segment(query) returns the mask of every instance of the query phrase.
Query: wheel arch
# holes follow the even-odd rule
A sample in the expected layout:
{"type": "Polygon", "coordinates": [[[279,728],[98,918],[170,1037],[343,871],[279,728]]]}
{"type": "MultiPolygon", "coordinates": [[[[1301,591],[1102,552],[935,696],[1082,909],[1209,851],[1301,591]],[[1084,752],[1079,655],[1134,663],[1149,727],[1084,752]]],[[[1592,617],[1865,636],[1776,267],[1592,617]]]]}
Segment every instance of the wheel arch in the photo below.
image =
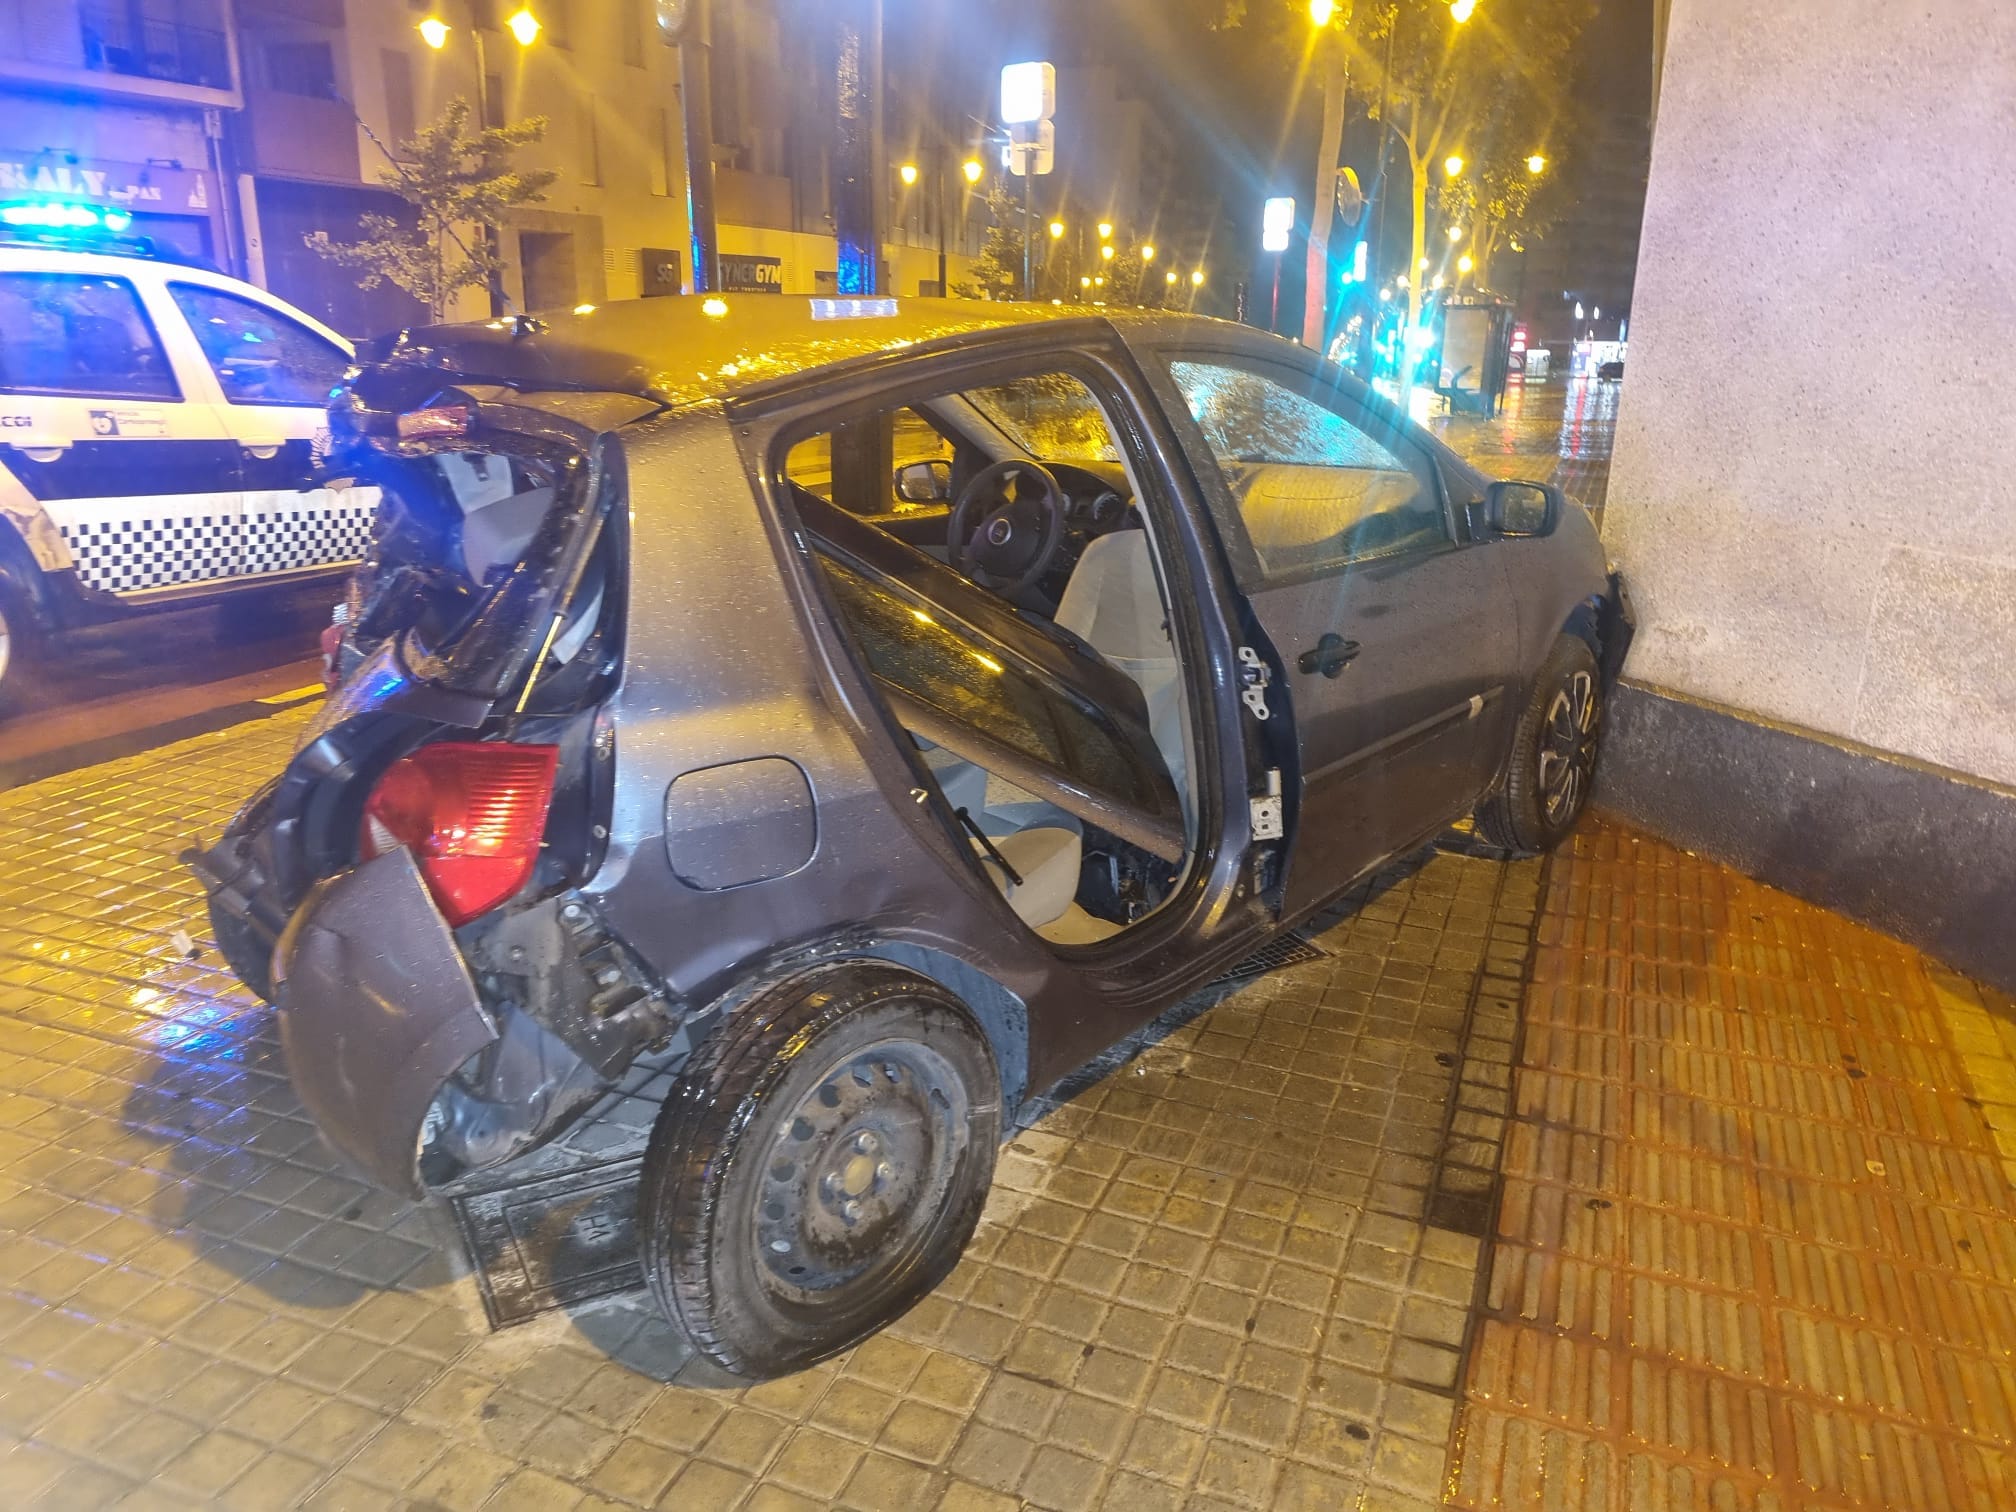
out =
{"type": "Polygon", "coordinates": [[[54,627],[55,621],[54,607],[50,600],[47,581],[30,547],[13,519],[0,512],[0,581],[28,606],[35,619],[34,630],[46,631],[54,627]]]}
{"type": "Polygon", "coordinates": [[[1019,1107],[1029,1088],[1029,1017],[1026,1003],[985,970],[941,948],[904,939],[852,933],[748,962],[725,989],[694,1017],[702,1026],[691,1047],[697,1051],[701,1040],[721,1031],[725,1023],[754,998],[785,981],[853,963],[878,961],[924,976],[955,996],[970,1012],[983,1033],[997,1064],[1005,1123],[1019,1107]]]}
{"type": "MultiPolygon", "coordinates": [[[[1555,635],[1573,635],[1584,641],[1600,663],[1602,655],[1601,624],[1602,595],[1593,593],[1573,604],[1560,624],[1555,635]]],[[[1552,643],[1551,639],[1548,644],[1550,650],[1552,643]]]]}

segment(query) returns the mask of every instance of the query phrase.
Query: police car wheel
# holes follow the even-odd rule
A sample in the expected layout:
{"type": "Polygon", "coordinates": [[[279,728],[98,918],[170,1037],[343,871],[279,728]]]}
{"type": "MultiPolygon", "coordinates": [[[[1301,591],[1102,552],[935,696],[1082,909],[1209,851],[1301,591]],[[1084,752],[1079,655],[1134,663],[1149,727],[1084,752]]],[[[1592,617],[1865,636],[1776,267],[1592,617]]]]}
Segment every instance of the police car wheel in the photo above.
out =
{"type": "Polygon", "coordinates": [[[11,701],[24,685],[40,645],[39,629],[28,600],[12,582],[0,576],[0,707],[11,701]]]}

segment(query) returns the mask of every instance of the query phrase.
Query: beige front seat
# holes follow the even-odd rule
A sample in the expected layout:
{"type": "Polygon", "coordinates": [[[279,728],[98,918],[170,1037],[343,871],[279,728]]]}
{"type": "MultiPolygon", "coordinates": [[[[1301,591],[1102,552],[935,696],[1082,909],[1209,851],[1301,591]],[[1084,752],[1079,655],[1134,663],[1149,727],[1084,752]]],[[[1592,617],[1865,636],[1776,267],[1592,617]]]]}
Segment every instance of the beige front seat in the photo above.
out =
{"type": "Polygon", "coordinates": [[[1180,675],[1146,531],[1129,528],[1092,539],[1071,573],[1054,621],[1091,645],[1139,686],[1146,701],[1150,733],[1165,763],[1187,817],[1192,809],[1187,774],[1187,733],[1180,675]]]}

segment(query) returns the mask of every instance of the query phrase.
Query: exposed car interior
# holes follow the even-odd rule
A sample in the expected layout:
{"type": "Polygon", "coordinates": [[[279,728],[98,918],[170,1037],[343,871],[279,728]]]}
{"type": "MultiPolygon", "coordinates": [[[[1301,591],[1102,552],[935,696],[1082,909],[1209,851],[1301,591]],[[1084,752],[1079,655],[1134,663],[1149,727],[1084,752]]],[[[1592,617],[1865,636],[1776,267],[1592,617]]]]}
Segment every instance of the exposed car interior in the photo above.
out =
{"type": "Polygon", "coordinates": [[[1189,721],[1162,573],[1125,458],[1093,393],[1076,377],[1050,372],[850,418],[790,445],[783,470],[846,623],[947,807],[967,831],[976,862],[1022,921],[1052,945],[1086,945],[1109,937],[1151,912],[1171,893],[1196,845],[1189,721]]]}

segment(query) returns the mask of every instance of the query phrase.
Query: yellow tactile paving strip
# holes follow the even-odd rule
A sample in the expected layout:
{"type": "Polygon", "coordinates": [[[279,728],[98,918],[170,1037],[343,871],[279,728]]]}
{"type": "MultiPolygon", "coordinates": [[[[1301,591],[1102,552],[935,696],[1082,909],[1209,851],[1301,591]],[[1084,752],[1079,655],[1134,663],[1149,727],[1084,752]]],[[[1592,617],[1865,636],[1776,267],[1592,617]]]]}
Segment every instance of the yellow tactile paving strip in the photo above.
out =
{"type": "Polygon", "coordinates": [[[1452,1504],[1466,1508],[1747,1509],[2016,1509],[2016,1014],[1894,941],[1697,858],[1613,828],[1590,824],[1549,865],[1529,986],[1496,1245],[1448,1482],[1452,1504]]]}

